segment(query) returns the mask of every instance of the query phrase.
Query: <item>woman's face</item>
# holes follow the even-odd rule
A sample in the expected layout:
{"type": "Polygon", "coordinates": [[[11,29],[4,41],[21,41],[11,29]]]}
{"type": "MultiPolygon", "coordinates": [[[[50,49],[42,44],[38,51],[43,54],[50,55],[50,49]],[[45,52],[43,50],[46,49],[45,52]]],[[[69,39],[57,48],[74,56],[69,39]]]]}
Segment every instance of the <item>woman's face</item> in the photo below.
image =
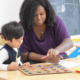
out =
{"type": "Polygon", "coordinates": [[[37,9],[36,13],[35,14],[35,25],[39,26],[43,24],[44,24],[44,23],[46,19],[46,12],[43,6],[39,6],[37,9]]]}

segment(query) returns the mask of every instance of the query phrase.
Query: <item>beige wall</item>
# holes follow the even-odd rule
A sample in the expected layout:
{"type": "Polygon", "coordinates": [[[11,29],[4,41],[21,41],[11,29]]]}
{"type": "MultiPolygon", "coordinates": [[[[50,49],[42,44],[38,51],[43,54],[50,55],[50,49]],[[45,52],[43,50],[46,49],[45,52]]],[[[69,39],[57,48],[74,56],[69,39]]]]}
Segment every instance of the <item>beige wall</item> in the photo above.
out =
{"type": "Polygon", "coordinates": [[[1,35],[0,38],[0,45],[3,45],[7,42],[5,40],[1,38],[1,35]]]}

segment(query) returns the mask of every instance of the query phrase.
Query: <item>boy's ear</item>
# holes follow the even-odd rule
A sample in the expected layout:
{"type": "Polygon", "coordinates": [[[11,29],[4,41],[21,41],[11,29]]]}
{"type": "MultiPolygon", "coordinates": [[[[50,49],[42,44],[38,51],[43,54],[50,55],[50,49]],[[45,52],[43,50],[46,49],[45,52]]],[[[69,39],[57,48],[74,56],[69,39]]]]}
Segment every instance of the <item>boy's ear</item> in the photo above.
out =
{"type": "Polygon", "coordinates": [[[6,39],[6,42],[9,42],[11,40],[6,39]]]}
{"type": "Polygon", "coordinates": [[[4,40],[8,43],[9,42],[12,42],[6,38],[6,40],[4,40]]]}
{"type": "Polygon", "coordinates": [[[12,38],[12,40],[15,40],[15,38],[12,38]]]}

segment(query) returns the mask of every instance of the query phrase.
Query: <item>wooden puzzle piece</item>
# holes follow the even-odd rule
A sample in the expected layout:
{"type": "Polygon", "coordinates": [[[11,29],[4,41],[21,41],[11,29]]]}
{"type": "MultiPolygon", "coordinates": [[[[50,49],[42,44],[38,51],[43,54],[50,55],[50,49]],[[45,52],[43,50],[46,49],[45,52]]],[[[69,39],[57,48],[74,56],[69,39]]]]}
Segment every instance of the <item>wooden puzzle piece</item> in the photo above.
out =
{"type": "Polygon", "coordinates": [[[80,73],[80,68],[75,68],[76,72],[79,73],[80,73]]]}

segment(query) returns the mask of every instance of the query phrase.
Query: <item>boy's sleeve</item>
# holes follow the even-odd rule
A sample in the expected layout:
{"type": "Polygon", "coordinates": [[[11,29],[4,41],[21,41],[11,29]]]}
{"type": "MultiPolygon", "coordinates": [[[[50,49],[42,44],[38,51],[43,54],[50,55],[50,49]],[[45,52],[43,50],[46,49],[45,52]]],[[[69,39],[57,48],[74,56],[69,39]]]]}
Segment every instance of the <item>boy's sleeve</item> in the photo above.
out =
{"type": "Polygon", "coordinates": [[[21,58],[20,56],[18,59],[17,57],[17,63],[21,65],[22,65],[21,58]]]}
{"type": "Polygon", "coordinates": [[[7,70],[8,64],[3,64],[3,62],[7,60],[9,58],[8,53],[5,49],[1,49],[3,50],[0,50],[0,70],[7,70]]]}
{"type": "Polygon", "coordinates": [[[3,70],[7,71],[8,63],[7,65],[3,64],[0,63],[0,70],[3,70]]]}

